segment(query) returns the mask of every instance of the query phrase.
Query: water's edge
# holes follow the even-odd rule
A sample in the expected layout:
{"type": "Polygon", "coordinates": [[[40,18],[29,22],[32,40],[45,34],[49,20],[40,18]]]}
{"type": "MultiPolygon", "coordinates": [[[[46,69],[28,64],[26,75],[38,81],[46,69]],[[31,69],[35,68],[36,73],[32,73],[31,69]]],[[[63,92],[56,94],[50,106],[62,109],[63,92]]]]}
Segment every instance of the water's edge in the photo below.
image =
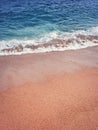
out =
{"type": "Polygon", "coordinates": [[[0,41],[0,55],[18,55],[30,53],[40,53],[45,52],[58,51],[71,50],[75,50],[92,46],[97,46],[98,44],[98,25],[97,27],[93,27],[87,30],[80,30],[72,32],[52,32],[39,39],[32,39],[22,40],[14,39],[6,41],[0,41]]]}

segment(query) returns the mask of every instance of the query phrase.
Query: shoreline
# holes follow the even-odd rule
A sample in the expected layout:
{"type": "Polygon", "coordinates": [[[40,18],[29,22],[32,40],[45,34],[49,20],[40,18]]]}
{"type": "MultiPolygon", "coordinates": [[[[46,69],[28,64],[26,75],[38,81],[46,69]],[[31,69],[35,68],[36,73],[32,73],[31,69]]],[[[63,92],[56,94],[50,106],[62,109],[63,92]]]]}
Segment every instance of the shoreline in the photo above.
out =
{"type": "Polygon", "coordinates": [[[0,57],[0,116],[0,129],[5,130],[19,130],[17,129],[26,130],[84,130],[97,130],[98,128],[98,81],[98,47],[93,47],[80,50],[59,52],[55,52],[40,54],[35,54],[16,56],[0,57]]]}
{"type": "Polygon", "coordinates": [[[97,46],[95,47],[91,47],[84,49],[73,51],[54,52],[48,53],[33,54],[29,54],[17,56],[1,56],[0,59],[0,89],[3,88],[8,88],[12,85],[10,85],[10,81],[12,81],[13,82],[13,86],[19,86],[23,85],[28,82],[36,82],[44,80],[48,76],[64,74],[66,72],[72,72],[83,69],[84,68],[89,68],[93,67],[94,68],[98,67],[98,56],[97,54],[98,48],[97,46]]]}

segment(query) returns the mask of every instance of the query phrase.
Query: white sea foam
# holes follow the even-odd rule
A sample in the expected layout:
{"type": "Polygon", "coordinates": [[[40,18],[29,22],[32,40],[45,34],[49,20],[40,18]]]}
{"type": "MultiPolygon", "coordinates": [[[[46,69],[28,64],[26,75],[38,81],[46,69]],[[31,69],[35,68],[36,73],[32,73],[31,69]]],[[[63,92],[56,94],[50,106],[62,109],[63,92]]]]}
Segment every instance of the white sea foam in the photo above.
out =
{"type": "Polygon", "coordinates": [[[20,40],[14,39],[7,41],[0,41],[0,55],[17,55],[29,53],[39,53],[44,52],[59,51],[70,50],[74,50],[84,48],[91,46],[95,46],[98,45],[98,25],[97,27],[93,27],[87,30],[79,30],[71,32],[61,32],[57,31],[49,33],[45,35],[39,39],[20,40]]]}

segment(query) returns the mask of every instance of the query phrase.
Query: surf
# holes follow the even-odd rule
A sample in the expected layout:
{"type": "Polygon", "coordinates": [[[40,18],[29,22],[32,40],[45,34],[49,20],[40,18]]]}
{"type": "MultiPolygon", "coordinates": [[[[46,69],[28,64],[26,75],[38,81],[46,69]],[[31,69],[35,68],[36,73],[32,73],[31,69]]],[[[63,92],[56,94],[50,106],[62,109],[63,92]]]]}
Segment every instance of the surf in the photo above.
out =
{"type": "Polygon", "coordinates": [[[94,27],[93,27],[86,30],[77,30],[69,32],[64,32],[56,31],[49,33],[38,39],[25,39],[21,40],[17,39],[5,40],[0,41],[0,55],[18,55],[30,53],[38,53],[56,51],[73,50],[81,49],[84,48],[92,46],[97,46],[98,44],[98,26],[94,27]]]}

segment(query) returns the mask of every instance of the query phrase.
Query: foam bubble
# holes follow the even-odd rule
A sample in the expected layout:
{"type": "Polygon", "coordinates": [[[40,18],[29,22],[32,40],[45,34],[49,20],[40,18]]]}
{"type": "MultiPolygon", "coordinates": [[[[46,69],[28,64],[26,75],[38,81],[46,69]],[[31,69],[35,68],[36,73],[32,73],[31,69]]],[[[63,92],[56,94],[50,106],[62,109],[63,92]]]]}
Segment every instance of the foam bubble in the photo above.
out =
{"type": "Polygon", "coordinates": [[[79,30],[72,32],[63,32],[57,31],[49,33],[45,35],[39,39],[33,39],[25,40],[27,39],[21,40],[14,39],[7,41],[0,41],[0,55],[14,55],[30,53],[37,53],[46,52],[55,51],[72,50],[84,48],[91,46],[95,46],[98,45],[98,25],[97,27],[93,27],[87,30],[79,30]]]}

